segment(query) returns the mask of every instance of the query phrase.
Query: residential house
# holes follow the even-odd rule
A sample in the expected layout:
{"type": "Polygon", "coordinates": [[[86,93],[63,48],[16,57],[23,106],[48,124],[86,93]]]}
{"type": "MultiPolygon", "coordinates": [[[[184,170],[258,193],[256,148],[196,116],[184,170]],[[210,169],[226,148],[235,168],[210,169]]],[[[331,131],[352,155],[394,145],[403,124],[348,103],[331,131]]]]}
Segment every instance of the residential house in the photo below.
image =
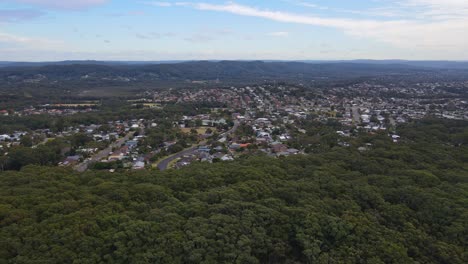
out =
{"type": "Polygon", "coordinates": [[[272,149],[274,153],[279,153],[286,152],[288,151],[288,147],[286,145],[282,144],[274,144],[276,145],[272,145],[272,149]]]}
{"type": "Polygon", "coordinates": [[[59,165],[64,166],[72,166],[76,165],[80,162],[81,156],[76,155],[74,156],[69,156],[59,165]]]}

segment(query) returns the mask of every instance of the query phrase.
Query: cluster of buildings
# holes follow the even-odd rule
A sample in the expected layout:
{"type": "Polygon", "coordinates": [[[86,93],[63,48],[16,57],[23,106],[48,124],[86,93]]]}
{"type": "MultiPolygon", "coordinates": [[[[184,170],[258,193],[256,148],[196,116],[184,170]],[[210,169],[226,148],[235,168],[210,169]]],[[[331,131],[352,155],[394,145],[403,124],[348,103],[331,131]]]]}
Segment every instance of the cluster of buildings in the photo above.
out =
{"type": "Polygon", "coordinates": [[[8,150],[12,147],[20,145],[21,137],[28,134],[29,133],[21,131],[17,131],[11,134],[0,134],[0,155],[6,153],[8,153],[8,150]]]}
{"type": "MultiPolygon", "coordinates": [[[[196,161],[230,160],[245,152],[260,151],[270,156],[287,156],[303,153],[303,149],[290,148],[293,132],[304,133],[308,132],[298,125],[298,120],[303,119],[325,122],[332,120],[340,123],[344,129],[335,132],[343,138],[350,137],[355,130],[371,132],[388,131],[393,142],[398,142],[400,137],[395,130],[398,124],[430,116],[453,119],[468,120],[468,104],[464,97],[451,92],[456,87],[462,86],[468,88],[468,84],[417,84],[411,87],[390,83],[383,85],[363,82],[342,87],[332,87],[324,89],[270,85],[261,85],[249,87],[232,87],[224,89],[215,89],[167,91],[157,94],[158,98],[171,98],[176,102],[216,102],[226,105],[225,110],[238,109],[240,113],[233,113],[232,120],[236,120],[243,126],[248,127],[249,134],[236,133],[219,138],[216,143],[205,147],[203,151],[198,151],[185,156],[179,160],[175,167],[181,167],[196,161]],[[183,95],[179,98],[176,94],[183,95]]],[[[339,141],[340,145],[347,145],[346,141],[339,141]]]]}
{"type": "Polygon", "coordinates": [[[76,166],[81,163],[85,163],[86,166],[93,162],[109,163],[119,161],[124,168],[144,169],[152,155],[141,154],[138,150],[139,142],[145,137],[144,132],[146,127],[154,127],[158,125],[153,120],[135,119],[124,121],[112,121],[102,125],[94,125],[82,126],[70,129],[63,133],[84,133],[96,143],[102,143],[99,148],[88,147],[84,146],[76,150],[77,155],[67,157],[61,165],[66,166],[76,166]]]}
{"type": "MultiPolygon", "coordinates": [[[[175,120],[169,120],[175,128],[185,133],[198,132],[197,145],[191,150],[172,162],[171,167],[179,168],[198,161],[207,162],[230,161],[243,154],[259,152],[275,157],[295,155],[304,153],[304,146],[290,144],[298,133],[307,134],[306,128],[301,126],[301,120],[338,123],[337,135],[344,138],[352,136],[352,131],[376,132],[386,130],[395,143],[400,139],[395,130],[398,124],[430,116],[453,119],[468,120],[468,105],[466,94],[468,83],[418,83],[411,85],[399,83],[378,84],[366,82],[323,88],[269,84],[241,87],[194,89],[173,89],[145,92],[146,98],[137,102],[145,104],[149,107],[159,107],[165,104],[196,104],[211,109],[211,113],[183,116],[175,120]]],[[[147,153],[143,152],[141,147],[147,129],[159,129],[155,120],[136,119],[123,121],[112,121],[104,124],[82,125],[67,128],[62,132],[54,133],[49,130],[41,130],[30,132],[31,136],[42,138],[68,137],[79,133],[87,135],[93,143],[79,147],[74,155],[66,157],[60,165],[66,166],[78,166],[95,162],[107,163],[118,162],[126,169],[142,169],[151,165],[151,158],[158,153],[177,144],[177,140],[166,142],[157,148],[144,148],[147,153]]],[[[68,108],[64,105],[47,105],[39,108],[29,108],[19,112],[1,110],[0,115],[25,115],[42,114],[57,115],[72,114],[85,111],[96,111],[94,107],[81,106],[68,108]]],[[[0,147],[4,149],[18,143],[27,132],[18,131],[10,135],[0,135],[0,147]]],[[[363,146],[362,152],[369,146],[363,146]]],[[[346,145],[344,140],[339,144],[346,145]]]]}
{"type": "Polygon", "coordinates": [[[85,113],[90,112],[97,111],[95,107],[78,107],[70,105],[69,106],[65,105],[47,105],[40,107],[29,107],[22,110],[17,111],[13,110],[0,110],[0,116],[19,116],[42,115],[49,115],[58,116],[67,115],[71,115],[79,113],[85,113]]]}
{"type": "Polygon", "coordinates": [[[22,131],[17,131],[11,134],[0,134],[0,142],[9,142],[16,143],[20,141],[22,136],[26,135],[29,133],[22,131]]]}

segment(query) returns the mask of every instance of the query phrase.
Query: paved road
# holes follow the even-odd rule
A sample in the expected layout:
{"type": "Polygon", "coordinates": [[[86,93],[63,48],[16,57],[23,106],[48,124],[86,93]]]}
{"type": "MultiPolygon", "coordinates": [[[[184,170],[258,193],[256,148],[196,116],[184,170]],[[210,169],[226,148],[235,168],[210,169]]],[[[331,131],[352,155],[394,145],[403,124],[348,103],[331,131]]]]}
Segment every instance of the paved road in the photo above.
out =
{"type": "Polygon", "coordinates": [[[198,145],[191,148],[185,150],[167,158],[161,161],[157,164],[158,169],[162,171],[166,170],[171,162],[184,156],[194,154],[197,149],[198,149],[199,145],[198,145]]]}
{"type": "MultiPolygon", "coordinates": [[[[201,143],[191,148],[185,150],[174,155],[164,159],[157,164],[158,169],[162,171],[166,170],[171,162],[182,157],[186,155],[190,155],[195,153],[199,146],[204,144],[204,142],[201,143]]],[[[236,131],[240,124],[240,122],[236,120],[233,127],[229,130],[225,132],[220,135],[220,138],[233,133],[236,131]]]]}
{"type": "Polygon", "coordinates": [[[234,122],[234,126],[229,130],[221,134],[220,137],[221,137],[231,134],[235,133],[235,132],[238,128],[240,124],[241,123],[237,120],[235,121],[234,122]]]}
{"type": "Polygon", "coordinates": [[[391,126],[395,128],[396,126],[396,122],[394,118],[393,117],[389,117],[390,122],[391,126]]]}
{"type": "Polygon", "coordinates": [[[97,162],[108,156],[112,151],[113,148],[117,148],[120,147],[134,135],[134,132],[129,132],[125,137],[118,140],[112,144],[110,145],[105,149],[92,156],[90,160],[86,160],[83,162],[75,166],[74,169],[75,170],[79,172],[83,172],[87,170],[90,164],[94,162],[97,162]]]}
{"type": "Polygon", "coordinates": [[[353,106],[352,109],[352,113],[353,119],[355,123],[359,123],[361,122],[360,120],[359,107],[355,106],[353,106]]]}

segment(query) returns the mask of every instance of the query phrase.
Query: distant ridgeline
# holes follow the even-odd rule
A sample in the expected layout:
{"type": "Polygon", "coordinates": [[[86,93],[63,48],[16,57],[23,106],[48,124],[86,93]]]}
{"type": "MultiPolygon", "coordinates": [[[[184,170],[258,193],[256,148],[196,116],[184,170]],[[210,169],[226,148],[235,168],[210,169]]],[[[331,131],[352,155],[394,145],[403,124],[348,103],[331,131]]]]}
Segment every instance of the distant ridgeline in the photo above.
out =
{"type": "Polygon", "coordinates": [[[440,122],[423,121],[400,128],[400,135],[409,140],[403,144],[393,144],[386,135],[366,138],[374,147],[362,153],[352,148],[336,147],[322,153],[278,159],[258,156],[248,156],[232,162],[211,164],[196,164],[184,169],[161,172],[149,171],[111,173],[96,171],[79,174],[63,168],[28,166],[17,172],[0,172],[0,259],[8,263],[300,263],[468,263],[467,245],[468,231],[468,134],[466,122],[440,122]]]}
{"type": "Polygon", "coordinates": [[[467,78],[468,63],[458,62],[416,62],[394,61],[365,61],[321,62],[290,62],[272,61],[268,62],[258,61],[198,61],[171,63],[128,63],[122,62],[72,61],[70,62],[44,63],[0,63],[0,78],[4,86],[8,83],[45,83],[53,81],[79,81],[85,83],[90,83],[98,81],[105,82],[120,82],[124,83],[142,81],[192,81],[196,82],[210,80],[233,81],[289,80],[302,81],[328,79],[340,79],[402,74],[402,76],[415,75],[423,76],[427,78],[443,75],[460,78],[467,78]]]}

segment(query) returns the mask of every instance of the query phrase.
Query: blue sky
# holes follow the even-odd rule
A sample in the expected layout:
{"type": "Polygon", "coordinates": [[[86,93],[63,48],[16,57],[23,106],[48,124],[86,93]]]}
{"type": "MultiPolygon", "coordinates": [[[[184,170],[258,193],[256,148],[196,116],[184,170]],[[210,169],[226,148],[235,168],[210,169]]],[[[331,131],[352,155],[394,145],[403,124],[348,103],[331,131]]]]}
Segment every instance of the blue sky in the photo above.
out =
{"type": "Polygon", "coordinates": [[[452,60],[468,60],[468,0],[303,0],[236,1],[190,0],[186,1],[68,0],[0,0],[0,61],[41,61],[86,59],[107,60],[164,60],[209,59],[276,59],[295,60],[380,59],[452,60]]]}

